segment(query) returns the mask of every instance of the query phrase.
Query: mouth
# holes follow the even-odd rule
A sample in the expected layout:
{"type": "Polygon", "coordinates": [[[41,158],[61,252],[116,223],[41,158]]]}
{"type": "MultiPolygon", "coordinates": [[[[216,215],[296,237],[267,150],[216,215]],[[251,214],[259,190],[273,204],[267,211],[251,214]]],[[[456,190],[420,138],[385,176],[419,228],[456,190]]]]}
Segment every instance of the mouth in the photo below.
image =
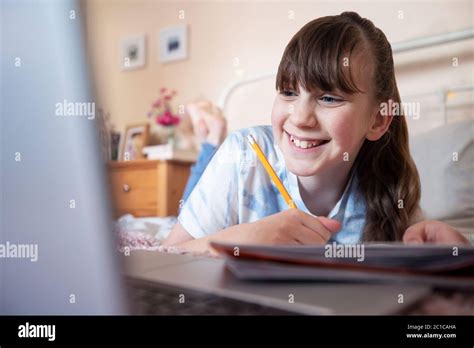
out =
{"type": "Polygon", "coordinates": [[[287,135],[290,143],[294,149],[301,151],[308,152],[308,151],[316,149],[328,143],[329,143],[330,139],[319,139],[303,137],[296,136],[287,132],[288,131],[284,131],[287,135]]]}

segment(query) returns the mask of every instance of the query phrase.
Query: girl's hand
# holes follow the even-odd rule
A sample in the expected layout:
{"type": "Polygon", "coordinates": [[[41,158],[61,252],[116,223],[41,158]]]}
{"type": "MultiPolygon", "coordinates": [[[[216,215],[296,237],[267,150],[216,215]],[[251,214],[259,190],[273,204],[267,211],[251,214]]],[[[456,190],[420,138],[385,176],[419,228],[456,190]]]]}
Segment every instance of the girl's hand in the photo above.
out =
{"type": "Polygon", "coordinates": [[[241,224],[239,230],[240,238],[236,238],[236,241],[252,244],[277,244],[286,245],[309,244],[315,244],[319,245],[324,244],[330,239],[333,234],[340,230],[341,225],[338,221],[324,217],[315,217],[297,209],[289,209],[284,211],[270,216],[250,224],[246,224],[245,229],[241,224]]]}
{"type": "Polygon", "coordinates": [[[335,233],[341,228],[341,224],[335,220],[324,217],[315,217],[305,213],[297,209],[290,209],[267,217],[252,223],[248,223],[238,224],[201,238],[195,239],[183,228],[179,222],[175,226],[167,239],[163,241],[162,246],[175,246],[185,250],[192,251],[198,253],[211,253],[211,255],[218,255],[219,253],[209,245],[209,242],[216,242],[233,243],[234,245],[245,244],[289,245],[310,244],[322,245],[326,243],[331,237],[335,233]]]}
{"type": "Polygon", "coordinates": [[[409,227],[405,232],[403,238],[403,242],[406,244],[420,244],[424,243],[447,244],[453,245],[462,244],[470,244],[468,240],[456,230],[452,227],[440,221],[426,220],[428,221],[423,221],[409,227]]]}

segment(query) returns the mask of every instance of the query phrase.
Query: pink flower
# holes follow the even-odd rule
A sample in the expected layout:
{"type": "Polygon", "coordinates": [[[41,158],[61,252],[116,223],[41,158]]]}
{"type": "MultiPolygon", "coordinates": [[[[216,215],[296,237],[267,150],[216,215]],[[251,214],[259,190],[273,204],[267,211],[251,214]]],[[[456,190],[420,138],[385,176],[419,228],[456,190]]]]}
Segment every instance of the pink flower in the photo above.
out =
{"type": "Polygon", "coordinates": [[[163,86],[160,90],[160,97],[154,101],[152,105],[152,109],[147,113],[148,117],[152,117],[155,119],[156,123],[166,127],[175,125],[179,124],[180,120],[180,116],[172,113],[172,109],[169,104],[169,103],[178,92],[175,90],[169,90],[163,86]]]}
{"type": "Polygon", "coordinates": [[[156,122],[161,125],[164,126],[173,126],[179,124],[180,120],[181,119],[177,116],[173,115],[170,111],[166,111],[166,112],[156,118],[156,122]]]}

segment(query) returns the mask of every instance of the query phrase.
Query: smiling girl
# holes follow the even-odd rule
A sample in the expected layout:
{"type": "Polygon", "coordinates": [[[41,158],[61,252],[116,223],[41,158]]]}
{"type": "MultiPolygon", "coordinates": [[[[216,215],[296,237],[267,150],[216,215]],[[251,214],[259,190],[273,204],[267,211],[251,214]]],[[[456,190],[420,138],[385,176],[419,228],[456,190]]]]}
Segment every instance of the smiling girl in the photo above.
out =
{"type": "Polygon", "coordinates": [[[400,102],[395,76],[391,47],[384,34],[369,21],[352,12],[345,12],[340,15],[319,18],[308,23],[292,38],[285,50],[279,66],[276,81],[277,94],[271,116],[272,126],[262,126],[243,129],[230,134],[214,156],[181,210],[177,223],[163,245],[176,245],[190,250],[201,251],[209,250],[209,241],[262,244],[323,244],[333,240],[342,243],[357,243],[363,241],[384,241],[468,243],[462,235],[446,224],[435,221],[422,221],[419,207],[420,183],[416,167],[410,155],[406,118],[402,115],[382,115],[380,109],[381,103],[400,102]],[[287,209],[286,203],[247,143],[246,136],[252,134],[293,199],[298,209],[287,209]]]}

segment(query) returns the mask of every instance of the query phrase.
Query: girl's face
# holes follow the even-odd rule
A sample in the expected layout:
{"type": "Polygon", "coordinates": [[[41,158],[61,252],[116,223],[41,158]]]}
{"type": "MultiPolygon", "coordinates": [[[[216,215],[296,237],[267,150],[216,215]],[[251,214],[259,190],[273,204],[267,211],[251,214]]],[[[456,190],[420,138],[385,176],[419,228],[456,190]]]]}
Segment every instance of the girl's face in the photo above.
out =
{"type": "Polygon", "coordinates": [[[305,90],[300,85],[298,91],[288,90],[278,91],[272,111],[272,126],[275,140],[281,149],[284,156],[287,168],[297,176],[312,176],[330,170],[336,170],[353,163],[365,139],[371,132],[375,117],[378,112],[378,106],[370,96],[369,79],[371,70],[365,65],[355,71],[354,82],[365,93],[348,94],[336,91],[329,92],[320,90],[312,94],[305,90]]]}

